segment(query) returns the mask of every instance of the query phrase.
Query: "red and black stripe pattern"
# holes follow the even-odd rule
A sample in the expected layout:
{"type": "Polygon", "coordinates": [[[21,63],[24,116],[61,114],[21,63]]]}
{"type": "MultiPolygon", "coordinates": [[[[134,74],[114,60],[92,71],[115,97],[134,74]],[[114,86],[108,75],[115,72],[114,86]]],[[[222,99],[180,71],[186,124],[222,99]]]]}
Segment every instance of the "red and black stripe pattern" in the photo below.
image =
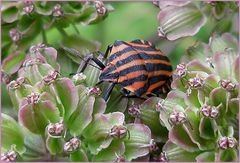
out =
{"type": "Polygon", "coordinates": [[[159,94],[160,93],[165,93],[169,91],[172,77],[172,67],[170,62],[167,56],[162,52],[154,47],[150,42],[143,40],[135,40],[131,42],[117,41],[114,42],[108,61],[108,64],[101,74],[99,79],[102,81],[107,81],[117,83],[122,85],[125,89],[130,91],[139,96],[147,95],[153,93],[159,94]]]}

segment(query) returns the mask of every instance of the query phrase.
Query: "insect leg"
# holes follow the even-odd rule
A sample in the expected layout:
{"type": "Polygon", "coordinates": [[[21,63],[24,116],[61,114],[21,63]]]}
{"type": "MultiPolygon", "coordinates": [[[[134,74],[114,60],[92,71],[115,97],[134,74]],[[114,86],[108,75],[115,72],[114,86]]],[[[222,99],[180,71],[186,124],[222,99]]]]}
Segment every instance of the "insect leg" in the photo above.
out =
{"type": "Polygon", "coordinates": [[[103,98],[106,102],[108,100],[111,93],[115,85],[115,83],[111,83],[110,87],[108,88],[104,94],[103,98]]]}
{"type": "Polygon", "coordinates": [[[104,55],[104,58],[107,58],[108,57],[108,53],[112,50],[113,45],[111,44],[110,46],[109,44],[104,55]]]}

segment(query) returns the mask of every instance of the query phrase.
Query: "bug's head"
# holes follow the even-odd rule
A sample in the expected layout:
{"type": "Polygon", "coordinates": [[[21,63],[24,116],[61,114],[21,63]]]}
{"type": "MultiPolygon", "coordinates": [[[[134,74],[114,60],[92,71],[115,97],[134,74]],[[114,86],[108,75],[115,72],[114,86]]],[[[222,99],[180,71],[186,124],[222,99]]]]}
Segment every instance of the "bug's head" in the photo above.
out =
{"type": "Polygon", "coordinates": [[[119,75],[118,71],[116,70],[116,66],[112,64],[108,64],[103,70],[100,75],[99,80],[102,81],[106,81],[116,83],[118,79],[119,75]]]}

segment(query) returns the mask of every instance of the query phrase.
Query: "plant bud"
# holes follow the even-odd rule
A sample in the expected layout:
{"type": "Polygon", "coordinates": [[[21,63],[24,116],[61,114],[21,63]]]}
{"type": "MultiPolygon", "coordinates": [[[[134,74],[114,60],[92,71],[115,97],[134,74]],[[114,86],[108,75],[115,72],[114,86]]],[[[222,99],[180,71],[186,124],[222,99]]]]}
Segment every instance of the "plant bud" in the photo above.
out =
{"type": "Polygon", "coordinates": [[[15,29],[11,29],[9,32],[9,36],[11,37],[12,41],[17,42],[19,41],[21,37],[21,33],[15,29]]]}
{"type": "Polygon", "coordinates": [[[14,80],[9,83],[7,87],[9,88],[7,89],[16,89],[20,87],[25,81],[25,78],[23,77],[19,77],[19,79],[18,77],[16,81],[14,80]]]}
{"type": "Polygon", "coordinates": [[[202,114],[206,117],[214,118],[217,117],[219,112],[217,108],[213,106],[204,105],[201,110],[202,114]]]}
{"type": "Polygon", "coordinates": [[[116,139],[120,139],[126,136],[127,132],[128,132],[128,130],[125,126],[119,125],[121,126],[114,126],[111,130],[109,134],[111,136],[116,139]]]}
{"type": "Polygon", "coordinates": [[[54,71],[52,72],[45,77],[44,76],[43,80],[45,84],[49,85],[54,82],[57,78],[59,74],[58,71],[54,71]]]}
{"type": "Polygon", "coordinates": [[[86,75],[82,73],[78,73],[74,75],[72,79],[73,79],[74,82],[78,82],[86,79],[86,75]]]}
{"type": "Polygon", "coordinates": [[[25,0],[24,3],[23,11],[27,14],[29,14],[33,11],[34,7],[33,2],[29,0],[25,0]]]}
{"type": "Polygon", "coordinates": [[[164,106],[163,105],[164,101],[159,101],[156,105],[156,111],[159,111],[164,110],[164,106]]]}
{"type": "Polygon", "coordinates": [[[155,139],[151,139],[150,145],[149,150],[150,148],[150,152],[156,152],[160,149],[159,148],[154,140],[155,139]]]}
{"type": "Polygon", "coordinates": [[[177,76],[181,78],[185,76],[186,76],[187,72],[186,64],[184,63],[180,63],[182,64],[178,64],[176,68],[176,72],[177,76]]]}
{"type": "Polygon", "coordinates": [[[47,127],[48,134],[52,136],[60,136],[64,133],[64,129],[65,131],[64,125],[62,121],[61,122],[55,123],[50,123],[47,127]]]}
{"type": "Polygon", "coordinates": [[[47,46],[45,44],[41,43],[39,43],[39,44],[31,46],[29,50],[30,53],[39,53],[41,49],[43,49],[47,46]]]}
{"type": "Polygon", "coordinates": [[[218,145],[220,148],[224,150],[229,148],[233,148],[235,146],[236,142],[235,138],[231,137],[223,137],[218,140],[218,145]]]}
{"type": "Polygon", "coordinates": [[[97,12],[100,16],[104,16],[107,12],[107,10],[104,6],[104,3],[101,1],[95,1],[95,7],[97,11],[97,12]]]}
{"type": "Polygon", "coordinates": [[[186,117],[184,113],[182,112],[173,111],[173,113],[171,113],[169,118],[170,122],[174,125],[178,124],[182,124],[182,123],[186,122],[186,117]]]}
{"type": "Polygon", "coordinates": [[[54,7],[52,15],[55,17],[59,17],[64,15],[62,14],[64,14],[62,8],[61,10],[61,5],[60,4],[56,4],[54,7]]]}
{"type": "Polygon", "coordinates": [[[67,152],[72,152],[76,150],[80,147],[81,143],[81,141],[77,138],[75,137],[69,140],[69,141],[64,144],[64,151],[67,152]]]}
{"type": "Polygon", "coordinates": [[[233,83],[229,80],[223,80],[225,79],[221,80],[220,79],[219,83],[222,88],[225,89],[229,92],[233,91],[236,87],[236,84],[233,83]]]}
{"type": "Polygon", "coordinates": [[[103,92],[99,89],[101,88],[95,87],[91,87],[93,88],[88,88],[87,93],[87,95],[96,95],[98,96],[103,92]]]}
{"type": "Polygon", "coordinates": [[[9,150],[8,152],[4,153],[1,154],[1,161],[13,162],[16,161],[18,155],[17,154],[14,150],[9,150]]]}
{"type": "Polygon", "coordinates": [[[195,78],[191,78],[188,80],[188,84],[191,88],[195,89],[202,88],[203,84],[204,84],[204,80],[202,78],[198,77],[193,77],[195,78]]]}
{"type": "Polygon", "coordinates": [[[39,102],[40,94],[38,93],[33,93],[35,92],[31,93],[32,94],[27,96],[27,100],[28,104],[37,104],[39,102]]]}
{"type": "Polygon", "coordinates": [[[128,110],[129,115],[130,115],[134,117],[139,117],[141,112],[140,111],[139,106],[138,105],[135,105],[131,106],[128,110]]]}

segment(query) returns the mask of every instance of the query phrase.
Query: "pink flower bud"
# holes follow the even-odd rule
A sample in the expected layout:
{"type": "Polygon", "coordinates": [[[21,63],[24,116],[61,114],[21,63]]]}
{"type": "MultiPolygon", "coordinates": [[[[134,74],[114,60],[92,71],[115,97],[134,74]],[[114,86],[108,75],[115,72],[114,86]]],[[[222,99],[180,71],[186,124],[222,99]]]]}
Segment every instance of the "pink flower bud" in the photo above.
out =
{"type": "Polygon", "coordinates": [[[219,112],[217,108],[213,106],[204,105],[201,110],[202,114],[206,117],[214,118],[218,116],[219,112]]]}
{"type": "Polygon", "coordinates": [[[164,109],[163,102],[165,101],[159,101],[156,105],[156,111],[160,111],[164,109]]]}
{"type": "Polygon", "coordinates": [[[173,111],[173,113],[171,113],[169,118],[170,122],[174,124],[174,125],[178,124],[182,124],[182,123],[186,122],[186,115],[182,112],[173,111]]]}
{"type": "Polygon", "coordinates": [[[52,15],[55,17],[59,17],[64,15],[62,14],[64,14],[62,8],[61,10],[61,5],[60,4],[56,4],[54,7],[52,15]]]}
{"type": "Polygon", "coordinates": [[[234,147],[236,143],[236,139],[232,137],[223,137],[219,139],[218,142],[219,147],[224,150],[229,148],[233,148],[234,147]]]}
{"type": "Polygon", "coordinates": [[[89,88],[87,92],[87,95],[98,95],[98,96],[103,92],[99,89],[101,88],[95,87],[91,87],[93,88],[89,88]]]}
{"type": "Polygon", "coordinates": [[[202,87],[204,84],[204,80],[202,78],[198,77],[193,77],[195,78],[191,78],[188,80],[188,84],[191,88],[195,89],[202,88],[202,87]]]}
{"type": "Polygon", "coordinates": [[[104,3],[101,1],[95,1],[95,6],[96,10],[99,15],[103,16],[107,13],[107,9],[104,7],[104,3]]]}
{"type": "Polygon", "coordinates": [[[176,68],[176,72],[177,76],[181,78],[185,76],[186,76],[187,72],[186,64],[184,63],[180,63],[182,64],[178,64],[176,68]]]}
{"type": "Polygon", "coordinates": [[[69,141],[64,144],[64,151],[67,152],[72,152],[76,150],[80,147],[81,143],[81,141],[77,138],[75,137],[69,140],[69,141]]]}
{"type": "Polygon", "coordinates": [[[11,29],[9,32],[9,36],[11,37],[12,41],[17,42],[19,41],[21,37],[21,33],[15,29],[11,29]]]}
{"type": "Polygon", "coordinates": [[[59,72],[58,71],[54,71],[52,72],[45,77],[43,79],[44,83],[48,85],[54,82],[57,78],[59,74],[59,72]]]}
{"type": "Polygon", "coordinates": [[[150,147],[149,148],[150,152],[156,152],[160,149],[159,148],[154,140],[152,139],[150,143],[150,147]]]}
{"type": "Polygon", "coordinates": [[[234,91],[236,87],[236,84],[233,83],[229,80],[223,80],[225,79],[221,80],[220,79],[219,83],[222,88],[227,90],[229,92],[234,91]]]}
{"type": "Polygon", "coordinates": [[[17,157],[18,156],[16,152],[12,150],[7,151],[9,152],[3,153],[1,155],[1,161],[13,162],[16,161],[17,157]]]}
{"type": "Polygon", "coordinates": [[[38,93],[30,93],[32,94],[27,96],[27,100],[28,104],[37,104],[38,103],[40,98],[40,94],[38,93]]]}
{"type": "Polygon", "coordinates": [[[9,88],[7,89],[16,89],[20,87],[25,81],[25,78],[23,77],[19,77],[19,79],[18,77],[16,81],[14,80],[9,83],[7,87],[9,88]]]}
{"type": "Polygon", "coordinates": [[[30,53],[38,53],[43,49],[47,46],[46,45],[42,43],[39,43],[39,44],[31,46],[29,50],[30,53]]]}
{"type": "Polygon", "coordinates": [[[125,126],[119,125],[121,126],[114,126],[111,130],[109,134],[109,135],[113,137],[113,138],[120,139],[126,136],[126,135],[128,131],[128,130],[125,126]]]}
{"type": "Polygon", "coordinates": [[[131,106],[128,110],[129,115],[130,115],[134,117],[139,117],[141,112],[140,113],[139,106],[138,105],[135,105],[131,106]]]}
{"type": "Polygon", "coordinates": [[[65,130],[63,122],[61,121],[62,122],[54,123],[50,123],[47,127],[48,134],[51,136],[61,136],[63,134],[65,130]]]}
{"type": "Polygon", "coordinates": [[[29,14],[33,11],[34,7],[33,2],[29,0],[25,0],[27,1],[24,1],[24,5],[23,10],[26,14],[29,14]]]}

